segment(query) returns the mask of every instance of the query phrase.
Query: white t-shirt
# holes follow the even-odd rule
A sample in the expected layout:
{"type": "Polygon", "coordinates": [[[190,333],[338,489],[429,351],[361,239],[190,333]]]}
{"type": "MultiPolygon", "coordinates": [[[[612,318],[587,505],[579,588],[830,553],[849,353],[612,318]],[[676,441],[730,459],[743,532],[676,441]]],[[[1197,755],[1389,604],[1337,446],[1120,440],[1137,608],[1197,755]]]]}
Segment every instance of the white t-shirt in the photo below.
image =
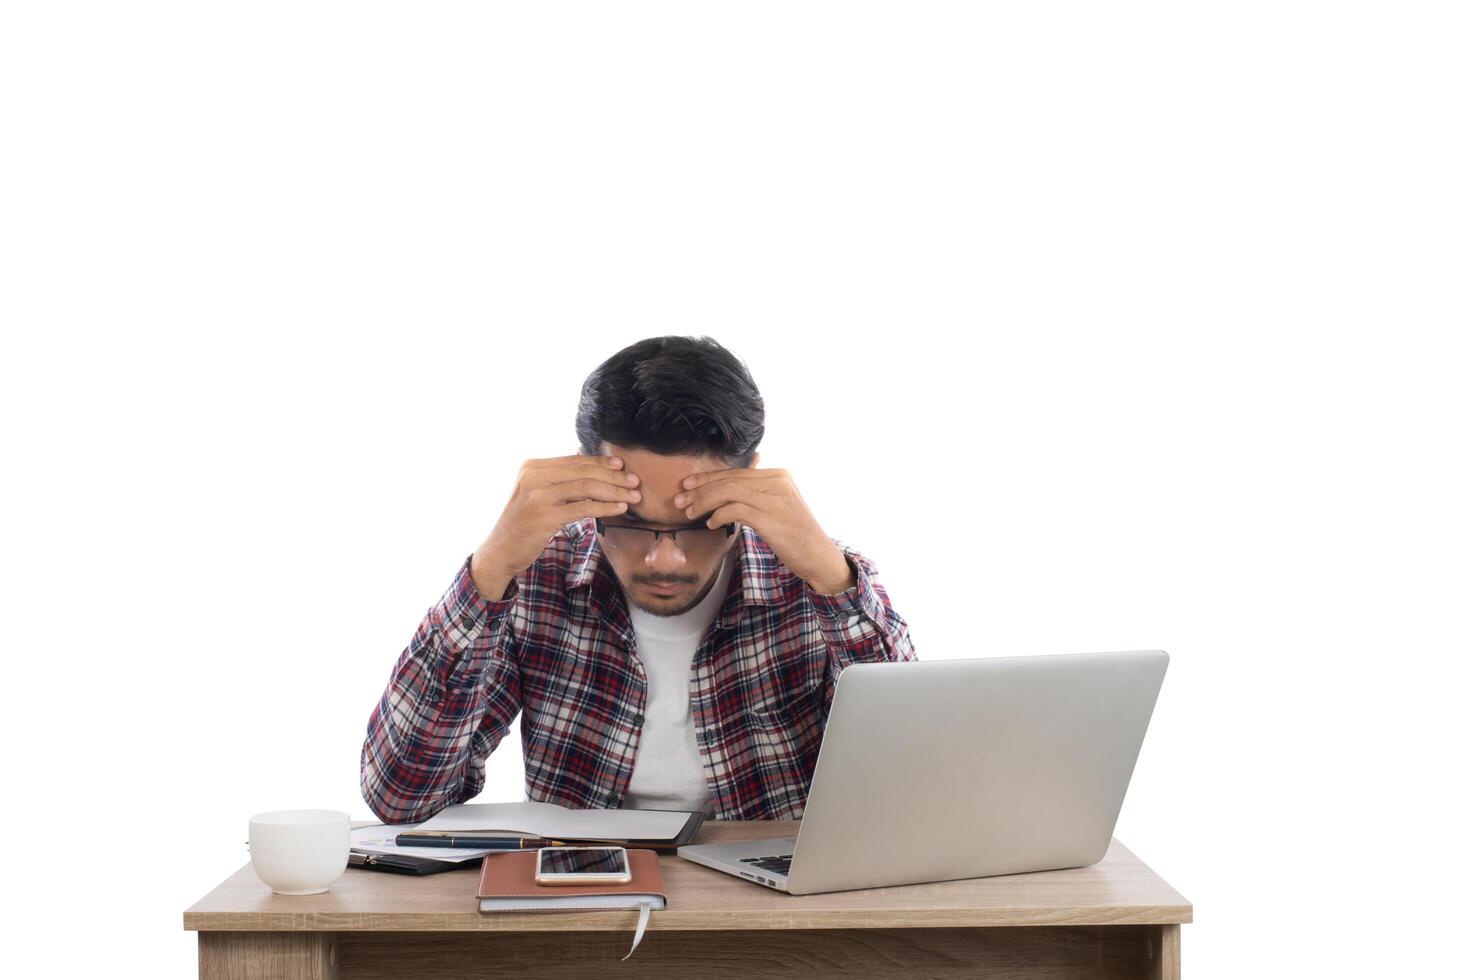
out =
{"type": "Polygon", "coordinates": [[[690,669],[698,644],[724,602],[732,572],[731,554],[726,555],[713,586],[697,606],[678,616],[662,617],[647,613],[628,602],[628,612],[634,630],[636,649],[647,679],[647,702],[635,765],[622,806],[626,808],[713,811],[709,789],[697,747],[690,700],[690,669]]]}

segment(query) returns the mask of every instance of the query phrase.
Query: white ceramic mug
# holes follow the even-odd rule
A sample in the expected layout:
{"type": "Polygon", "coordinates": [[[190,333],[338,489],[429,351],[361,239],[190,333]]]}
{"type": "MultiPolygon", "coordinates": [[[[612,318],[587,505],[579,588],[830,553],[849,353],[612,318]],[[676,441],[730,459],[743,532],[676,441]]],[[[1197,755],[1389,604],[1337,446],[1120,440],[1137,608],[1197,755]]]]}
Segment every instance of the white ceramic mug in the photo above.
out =
{"type": "Polygon", "coordinates": [[[350,815],[340,811],[306,809],[273,811],[254,815],[249,822],[249,845],[251,862],[258,877],[279,895],[310,895],[325,892],[346,870],[350,845],[350,815]]]}

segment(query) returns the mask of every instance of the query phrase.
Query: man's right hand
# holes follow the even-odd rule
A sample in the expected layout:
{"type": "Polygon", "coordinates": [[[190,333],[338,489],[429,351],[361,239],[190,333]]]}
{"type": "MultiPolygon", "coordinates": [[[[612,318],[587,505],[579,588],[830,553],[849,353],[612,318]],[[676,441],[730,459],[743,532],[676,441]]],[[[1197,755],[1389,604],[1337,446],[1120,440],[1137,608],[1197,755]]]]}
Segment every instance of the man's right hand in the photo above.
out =
{"type": "Polygon", "coordinates": [[[526,461],[521,467],[513,493],[494,529],[471,557],[471,575],[480,594],[489,601],[501,600],[512,579],[536,560],[563,525],[591,517],[613,517],[641,499],[637,475],[625,473],[620,457],[579,455],[526,461]]]}

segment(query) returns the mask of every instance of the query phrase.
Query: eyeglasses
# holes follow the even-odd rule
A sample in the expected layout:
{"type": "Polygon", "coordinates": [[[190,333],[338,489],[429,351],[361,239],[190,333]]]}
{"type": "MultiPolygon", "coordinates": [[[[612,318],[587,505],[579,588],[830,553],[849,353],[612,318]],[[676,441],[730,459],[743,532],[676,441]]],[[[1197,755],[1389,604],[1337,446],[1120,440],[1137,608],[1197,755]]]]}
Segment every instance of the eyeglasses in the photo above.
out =
{"type": "Polygon", "coordinates": [[[602,518],[597,518],[594,525],[609,549],[645,554],[657,547],[660,538],[664,535],[671,536],[679,550],[687,554],[717,550],[736,531],[736,525],[732,523],[713,528],[702,526],[664,530],[622,525],[609,525],[602,518]]]}

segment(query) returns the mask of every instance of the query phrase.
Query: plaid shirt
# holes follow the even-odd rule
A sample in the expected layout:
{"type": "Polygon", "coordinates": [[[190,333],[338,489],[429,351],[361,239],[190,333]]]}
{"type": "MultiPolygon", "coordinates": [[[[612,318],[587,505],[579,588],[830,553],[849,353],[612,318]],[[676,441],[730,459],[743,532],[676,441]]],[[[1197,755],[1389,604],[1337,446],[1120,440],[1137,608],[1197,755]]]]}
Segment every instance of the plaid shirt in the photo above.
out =
{"type": "MultiPolygon", "coordinates": [[[[646,701],[646,683],[621,585],[603,556],[591,518],[562,527],[536,562],[512,581],[502,599],[488,602],[477,592],[466,561],[445,594],[426,616],[397,662],[388,686],[370,718],[361,758],[361,791],[373,812],[389,824],[422,821],[446,806],[471,800],[484,788],[484,762],[520,712],[527,798],[580,809],[620,807],[633,770],[646,701]]],[[[716,819],[798,819],[802,815],[838,673],[849,663],[914,660],[915,653],[905,621],[894,611],[870,561],[835,539],[856,575],[857,585],[838,595],[821,595],[788,570],[754,530],[742,525],[732,553],[736,561],[725,600],[693,656],[689,691],[697,741],[716,819]]]]}

